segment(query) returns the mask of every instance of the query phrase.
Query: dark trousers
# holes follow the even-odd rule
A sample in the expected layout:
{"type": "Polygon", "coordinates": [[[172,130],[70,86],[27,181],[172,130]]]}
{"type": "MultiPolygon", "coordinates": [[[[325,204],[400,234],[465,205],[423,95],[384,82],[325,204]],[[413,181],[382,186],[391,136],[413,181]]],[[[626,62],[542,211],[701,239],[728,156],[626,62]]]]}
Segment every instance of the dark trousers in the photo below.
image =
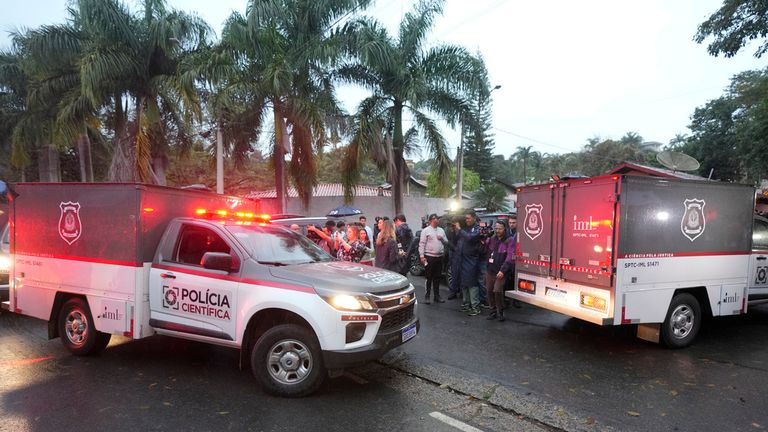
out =
{"type": "Polygon", "coordinates": [[[439,287],[442,276],[442,267],[443,257],[425,256],[427,263],[425,268],[426,286],[425,298],[429,298],[431,290],[433,291],[434,299],[436,300],[440,298],[439,291],[439,287]]]}

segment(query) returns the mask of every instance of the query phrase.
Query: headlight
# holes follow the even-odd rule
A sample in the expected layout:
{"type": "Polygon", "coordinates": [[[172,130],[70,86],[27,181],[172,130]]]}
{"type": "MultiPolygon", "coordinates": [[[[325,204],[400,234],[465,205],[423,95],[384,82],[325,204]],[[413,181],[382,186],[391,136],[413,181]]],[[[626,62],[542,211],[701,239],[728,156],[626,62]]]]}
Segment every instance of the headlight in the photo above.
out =
{"type": "Polygon", "coordinates": [[[10,260],[8,256],[4,255],[0,255],[0,272],[4,273],[8,273],[10,268],[10,260]]]}
{"type": "Polygon", "coordinates": [[[371,300],[364,296],[340,295],[332,295],[334,296],[324,297],[324,298],[330,305],[339,310],[348,310],[352,311],[367,310],[376,310],[376,306],[371,300]]]}

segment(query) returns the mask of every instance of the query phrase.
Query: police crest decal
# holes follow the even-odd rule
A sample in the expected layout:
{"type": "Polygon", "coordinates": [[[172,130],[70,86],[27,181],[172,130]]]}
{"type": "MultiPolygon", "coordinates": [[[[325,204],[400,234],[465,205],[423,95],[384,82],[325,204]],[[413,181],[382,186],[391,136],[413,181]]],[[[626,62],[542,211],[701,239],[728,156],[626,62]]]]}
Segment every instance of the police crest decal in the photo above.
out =
{"type": "Polygon", "coordinates": [[[543,204],[530,204],[525,206],[525,211],[526,211],[523,229],[525,233],[531,240],[535,240],[543,231],[543,221],[541,214],[543,208],[543,204]]]}
{"type": "Polygon", "coordinates": [[[78,202],[61,202],[60,205],[61,212],[58,229],[61,238],[70,245],[79,239],[82,233],[82,227],[79,212],[81,207],[78,202]]]}
{"type": "Polygon", "coordinates": [[[686,199],[684,202],[685,211],[681,221],[681,230],[684,236],[686,236],[692,242],[704,232],[706,225],[705,215],[703,210],[705,205],[705,201],[698,199],[686,199]]]}

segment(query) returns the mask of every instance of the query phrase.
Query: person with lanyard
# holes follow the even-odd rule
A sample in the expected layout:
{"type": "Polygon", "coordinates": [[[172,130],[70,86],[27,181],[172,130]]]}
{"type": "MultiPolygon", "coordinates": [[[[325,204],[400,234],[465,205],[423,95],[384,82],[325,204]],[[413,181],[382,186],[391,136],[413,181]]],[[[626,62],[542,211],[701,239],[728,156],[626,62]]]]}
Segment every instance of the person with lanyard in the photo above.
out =
{"type": "Polygon", "coordinates": [[[506,225],[503,220],[497,220],[494,226],[494,235],[489,239],[487,248],[488,254],[487,265],[485,275],[485,285],[488,291],[487,296],[488,302],[491,312],[487,319],[497,319],[500,321],[505,321],[503,308],[504,308],[504,286],[506,277],[510,274],[514,274],[515,264],[515,259],[516,237],[509,237],[506,225]]]}

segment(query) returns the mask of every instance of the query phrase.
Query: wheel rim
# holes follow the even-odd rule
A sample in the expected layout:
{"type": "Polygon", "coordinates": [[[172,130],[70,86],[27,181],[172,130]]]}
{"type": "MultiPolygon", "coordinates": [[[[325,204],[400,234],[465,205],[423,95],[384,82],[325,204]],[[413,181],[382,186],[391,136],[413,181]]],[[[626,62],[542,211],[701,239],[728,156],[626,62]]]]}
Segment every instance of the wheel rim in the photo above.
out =
{"type": "Polygon", "coordinates": [[[693,310],[689,305],[682,304],[677,306],[672,313],[670,319],[670,325],[673,336],[678,339],[683,339],[689,335],[695,323],[695,318],[693,310]]]}
{"type": "Polygon", "coordinates": [[[269,372],[273,379],[283,384],[296,384],[302,382],[311,373],[313,366],[312,356],[307,346],[303,343],[297,340],[280,340],[269,350],[267,363],[269,372]]]}
{"type": "Polygon", "coordinates": [[[89,332],[89,328],[88,321],[85,315],[81,310],[76,309],[69,312],[66,318],[65,327],[66,337],[70,343],[76,346],[81,346],[86,342],[89,332]]]}

